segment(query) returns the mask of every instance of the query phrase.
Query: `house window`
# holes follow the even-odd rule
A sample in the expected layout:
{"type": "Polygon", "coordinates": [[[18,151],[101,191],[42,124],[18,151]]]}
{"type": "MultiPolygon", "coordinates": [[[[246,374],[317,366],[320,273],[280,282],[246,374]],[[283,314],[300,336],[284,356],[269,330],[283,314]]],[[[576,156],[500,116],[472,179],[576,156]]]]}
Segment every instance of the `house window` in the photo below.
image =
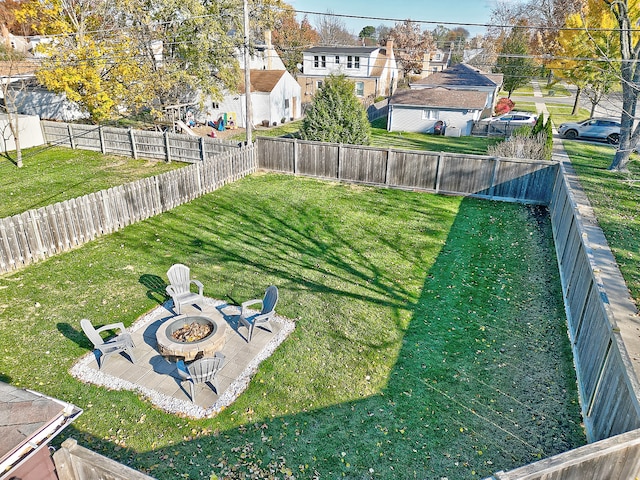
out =
{"type": "Polygon", "coordinates": [[[340,64],[340,56],[336,55],[335,58],[335,64],[338,65],[340,64]]]}
{"type": "Polygon", "coordinates": [[[429,109],[423,109],[422,112],[422,119],[425,120],[437,120],[438,118],[438,112],[437,110],[429,109]]]}
{"type": "Polygon", "coordinates": [[[359,56],[355,56],[354,59],[354,68],[360,68],[360,58],[359,56]]]}
{"type": "Polygon", "coordinates": [[[321,56],[321,66],[324,68],[326,68],[326,56],[322,55],[324,56],[321,56]]]}
{"type": "Polygon", "coordinates": [[[351,56],[347,56],[347,68],[352,68],[353,64],[353,57],[351,56]]]}
{"type": "Polygon", "coordinates": [[[317,68],[319,67],[319,56],[314,56],[314,67],[317,68]]]}
{"type": "Polygon", "coordinates": [[[215,109],[219,109],[219,107],[220,107],[218,102],[212,102],[212,108],[215,109]]]}
{"type": "Polygon", "coordinates": [[[324,83],[320,80],[319,79],[316,83],[316,88],[318,89],[322,88],[323,84],[324,83]]]}
{"type": "Polygon", "coordinates": [[[287,109],[288,109],[290,105],[290,101],[289,99],[285,99],[284,102],[284,108],[287,109]]]}
{"type": "Polygon", "coordinates": [[[363,97],[364,95],[364,82],[355,82],[355,92],[356,96],[363,97]]]}

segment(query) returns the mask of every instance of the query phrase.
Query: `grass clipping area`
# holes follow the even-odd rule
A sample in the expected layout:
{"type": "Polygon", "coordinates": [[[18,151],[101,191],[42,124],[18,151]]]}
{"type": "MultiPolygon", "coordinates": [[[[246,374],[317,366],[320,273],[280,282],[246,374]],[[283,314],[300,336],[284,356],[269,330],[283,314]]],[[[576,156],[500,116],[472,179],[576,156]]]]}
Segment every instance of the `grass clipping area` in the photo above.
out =
{"type": "Polygon", "coordinates": [[[573,448],[585,443],[549,222],[545,210],[521,205],[338,184],[266,173],[246,178],[181,207],[0,279],[0,370],[3,380],[72,402],[85,410],[82,416],[64,432],[86,446],[158,478],[432,478],[464,479],[485,476],[573,448]],[[189,265],[209,297],[238,302],[261,295],[270,283],[281,289],[278,313],[298,322],[294,332],[261,367],[242,396],[214,419],[190,420],[163,413],[131,392],[109,390],[77,382],[67,371],[90,347],[78,324],[85,316],[98,325],[122,320],[127,326],[162,301],[167,269],[177,261],[189,265]]]}

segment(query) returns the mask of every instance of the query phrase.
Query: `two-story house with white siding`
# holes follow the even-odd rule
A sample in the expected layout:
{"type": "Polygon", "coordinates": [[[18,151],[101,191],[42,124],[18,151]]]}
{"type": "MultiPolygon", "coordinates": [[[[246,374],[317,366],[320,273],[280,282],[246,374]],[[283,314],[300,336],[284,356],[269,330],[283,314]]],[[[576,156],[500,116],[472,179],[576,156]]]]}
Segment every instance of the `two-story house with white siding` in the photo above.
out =
{"type": "Polygon", "coordinates": [[[296,77],[302,89],[303,103],[310,103],[314,95],[323,84],[326,77],[332,74],[343,74],[350,80],[354,82],[355,94],[364,103],[371,103],[376,97],[389,96],[396,88],[399,73],[393,51],[393,42],[389,40],[385,46],[320,46],[309,48],[303,52],[303,59],[302,72],[296,77]]]}

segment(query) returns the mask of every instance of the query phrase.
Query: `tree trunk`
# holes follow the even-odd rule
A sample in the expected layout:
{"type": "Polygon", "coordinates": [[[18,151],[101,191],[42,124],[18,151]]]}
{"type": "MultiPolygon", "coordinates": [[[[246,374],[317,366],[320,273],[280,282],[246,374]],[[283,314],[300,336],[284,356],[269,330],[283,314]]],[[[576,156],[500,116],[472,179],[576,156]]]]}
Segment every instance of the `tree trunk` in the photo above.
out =
{"type": "Polygon", "coordinates": [[[582,88],[578,85],[576,93],[573,107],[571,115],[575,116],[578,112],[579,106],[579,99],[581,94],[582,88]]]}

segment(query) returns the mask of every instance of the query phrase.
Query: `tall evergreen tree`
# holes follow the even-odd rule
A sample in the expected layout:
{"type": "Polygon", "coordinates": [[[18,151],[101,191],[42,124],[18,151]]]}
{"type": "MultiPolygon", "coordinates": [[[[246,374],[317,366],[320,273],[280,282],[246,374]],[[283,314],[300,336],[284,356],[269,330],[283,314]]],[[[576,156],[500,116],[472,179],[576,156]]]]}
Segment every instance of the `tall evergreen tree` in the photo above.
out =
{"type": "Polygon", "coordinates": [[[366,145],[370,143],[370,125],[364,108],[355,95],[355,84],[343,75],[330,75],[326,80],[320,91],[316,93],[314,100],[303,121],[301,132],[302,138],[308,140],[359,145],[366,145]]]}
{"type": "Polygon", "coordinates": [[[533,60],[529,56],[528,39],[525,28],[514,27],[508,36],[504,39],[497,63],[497,70],[504,75],[504,80],[503,87],[508,93],[509,98],[513,91],[529,82],[534,74],[537,67],[533,60]]]}

